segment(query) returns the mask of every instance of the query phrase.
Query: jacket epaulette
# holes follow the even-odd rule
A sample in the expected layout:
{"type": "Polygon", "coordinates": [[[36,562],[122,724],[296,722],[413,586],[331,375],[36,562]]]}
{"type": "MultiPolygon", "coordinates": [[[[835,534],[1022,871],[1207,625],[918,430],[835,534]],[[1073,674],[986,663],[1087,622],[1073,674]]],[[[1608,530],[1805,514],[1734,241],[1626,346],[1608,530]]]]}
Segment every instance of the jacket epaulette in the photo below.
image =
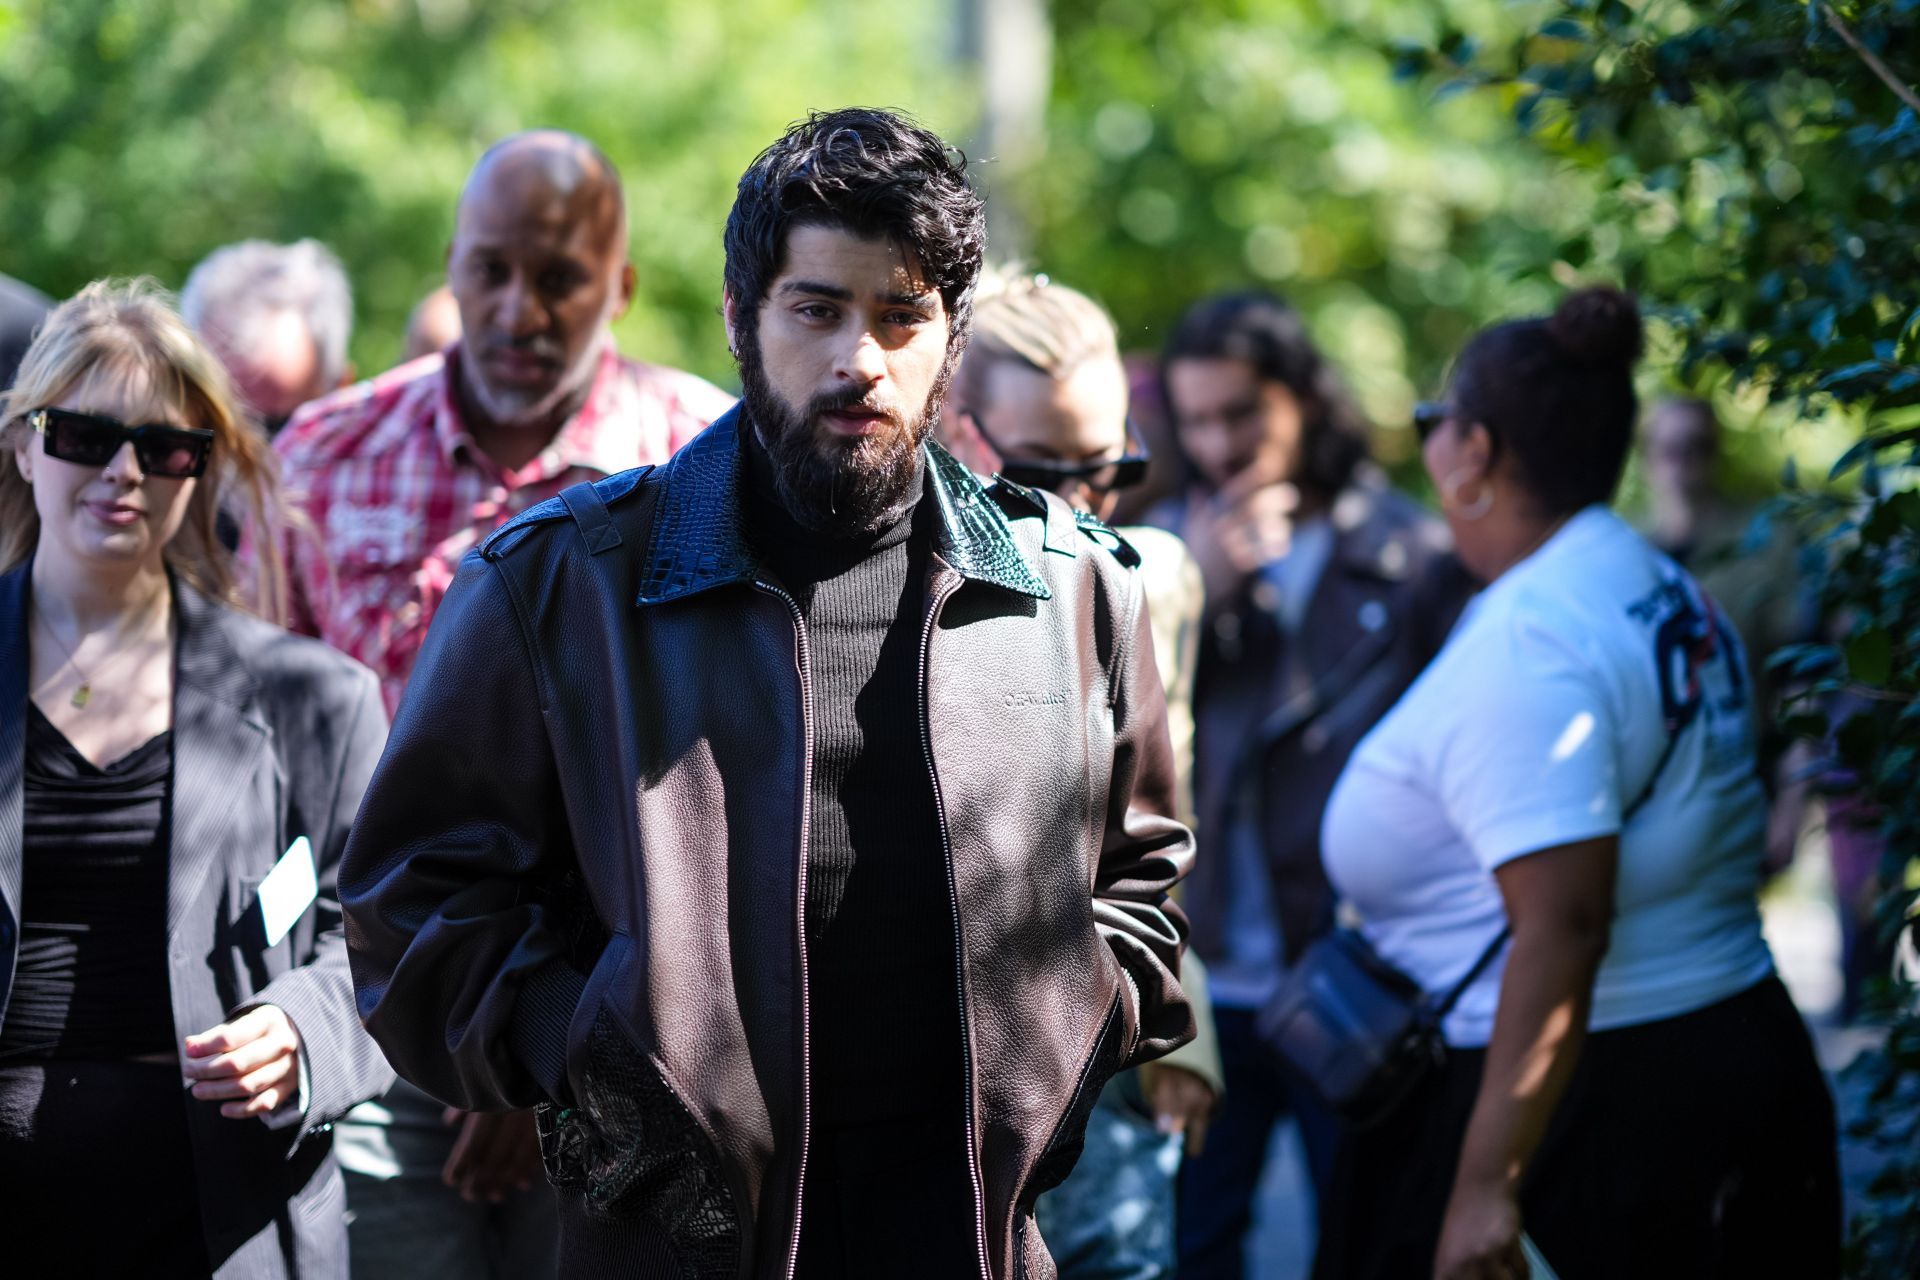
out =
{"type": "Polygon", "coordinates": [[[1073,512],[1076,527],[1090,540],[1110,553],[1126,568],[1138,568],[1142,562],[1142,558],[1136,548],[1114,529],[1092,513],[1076,508],[1073,512]]]}
{"type": "MultiPolygon", "coordinates": [[[[573,514],[565,496],[555,495],[527,509],[494,530],[481,544],[480,551],[485,558],[497,560],[521,541],[527,532],[536,526],[553,522],[573,514]]],[[[629,496],[655,467],[650,463],[592,482],[591,487],[602,506],[610,506],[629,496]]]]}
{"type": "Polygon", "coordinates": [[[1045,518],[1047,509],[1045,499],[1041,494],[1028,487],[1009,480],[1002,476],[996,476],[986,490],[1008,518],[1045,518]]]}

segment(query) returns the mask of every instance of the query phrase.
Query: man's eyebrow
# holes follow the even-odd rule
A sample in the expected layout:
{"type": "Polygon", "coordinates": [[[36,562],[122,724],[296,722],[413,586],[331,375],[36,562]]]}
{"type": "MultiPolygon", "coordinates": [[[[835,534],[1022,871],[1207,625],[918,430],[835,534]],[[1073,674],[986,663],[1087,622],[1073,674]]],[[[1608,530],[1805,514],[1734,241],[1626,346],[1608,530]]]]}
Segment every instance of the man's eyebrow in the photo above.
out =
{"type": "MultiPolygon", "coordinates": [[[[855,296],[852,290],[836,285],[802,279],[783,282],[776,291],[782,295],[809,295],[823,297],[842,302],[851,302],[855,296]]],[[[929,288],[918,292],[890,291],[880,295],[881,302],[893,306],[923,306],[937,293],[934,289],[929,288]]]]}
{"type": "Polygon", "coordinates": [[[851,290],[839,286],[808,280],[791,280],[781,285],[778,291],[782,294],[807,294],[820,296],[839,301],[851,301],[854,296],[851,290]]]}

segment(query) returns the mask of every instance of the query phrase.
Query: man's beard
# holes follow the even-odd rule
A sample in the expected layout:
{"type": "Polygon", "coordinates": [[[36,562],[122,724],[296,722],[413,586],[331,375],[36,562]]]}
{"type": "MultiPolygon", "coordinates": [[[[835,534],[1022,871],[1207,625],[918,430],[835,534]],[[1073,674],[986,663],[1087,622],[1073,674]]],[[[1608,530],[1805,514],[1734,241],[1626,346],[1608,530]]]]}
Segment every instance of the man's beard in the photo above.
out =
{"type": "MultiPolygon", "coordinates": [[[[596,374],[607,340],[604,328],[600,337],[583,349],[570,366],[565,367],[555,385],[544,391],[509,386],[495,387],[487,384],[476,369],[466,376],[467,390],[482,411],[500,428],[546,426],[574,398],[584,396],[596,374]]],[[[499,345],[525,346],[534,354],[557,361],[564,359],[564,348],[558,343],[541,337],[524,343],[504,342],[499,345]]],[[[477,363],[484,352],[475,349],[470,357],[477,363]]]]}
{"type": "Polygon", "coordinates": [[[816,395],[798,412],[767,383],[754,336],[743,333],[738,337],[743,406],[752,428],[770,462],[775,489],[788,514],[803,527],[825,536],[849,538],[871,536],[893,526],[916,501],[922,474],[918,448],[935,426],[953,370],[953,360],[945,362],[923,407],[910,417],[903,408],[852,387],[839,394],[816,395]],[[881,415],[881,429],[866,435],[841,436],[820,421],[825,413],[854,407],[881,415]]]}

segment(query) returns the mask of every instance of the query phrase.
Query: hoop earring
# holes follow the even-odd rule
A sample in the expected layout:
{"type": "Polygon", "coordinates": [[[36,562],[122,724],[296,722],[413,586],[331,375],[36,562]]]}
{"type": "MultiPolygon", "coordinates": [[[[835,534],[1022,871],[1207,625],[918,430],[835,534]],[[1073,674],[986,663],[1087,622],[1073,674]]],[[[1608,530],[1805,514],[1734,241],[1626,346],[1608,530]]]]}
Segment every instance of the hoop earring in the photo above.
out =
{"type": "Polygon", "coordinates": [[[1450,473],[1441,484],[1442,504],[1463,520],[1476,521],[1485,517],[1491,511],[1494,501],[1493,492],[1483,479],[1481,495],[1473,504],[1464,506],[1459,503],[1460,490],[1464,488],[1469,479],[1466,475],[1468,468],[1463,466],[1450,473]]]}

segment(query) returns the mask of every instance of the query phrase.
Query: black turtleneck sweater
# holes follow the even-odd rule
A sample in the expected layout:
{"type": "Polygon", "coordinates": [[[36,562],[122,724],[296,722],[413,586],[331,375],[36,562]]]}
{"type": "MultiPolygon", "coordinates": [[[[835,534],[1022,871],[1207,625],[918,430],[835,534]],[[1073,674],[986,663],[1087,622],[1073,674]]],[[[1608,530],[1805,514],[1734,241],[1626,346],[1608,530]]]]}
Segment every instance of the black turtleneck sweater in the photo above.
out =
{"type": "Polygon", "coordinates": [[[808,637],[813,759],[805,902],[809,982],[813,1146],[803,1219],[802,1258],[820,1271],[844,1264],[838,1240],[861,1240],[860,1253],[869,1257],[895,1218],[924,1245],[941,1235],[969,1245],[972,1232],[964,1144],[964,1077],[951,896],[929,763],[922,736],[919,672],[931,538],[931,504],[919,502],[874,537],[826,538],[794,522],[779,501],[762,452],[747,444],[749,528],[756,553],[801,609],[808,637]]]}

